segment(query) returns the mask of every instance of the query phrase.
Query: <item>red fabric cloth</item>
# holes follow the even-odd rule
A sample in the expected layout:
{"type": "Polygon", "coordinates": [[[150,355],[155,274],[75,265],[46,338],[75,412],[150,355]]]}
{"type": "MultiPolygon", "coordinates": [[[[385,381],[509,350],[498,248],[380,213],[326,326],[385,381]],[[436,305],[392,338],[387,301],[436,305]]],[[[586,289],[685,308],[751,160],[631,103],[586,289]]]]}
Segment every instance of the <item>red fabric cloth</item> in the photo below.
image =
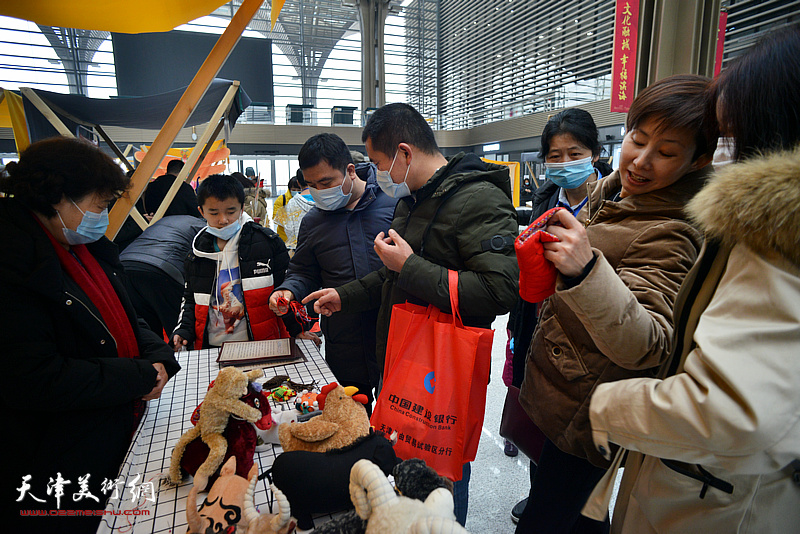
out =
{"type": "Polygon", "coordinates": [[[557,271],[554,265],[543,257],[544,249],[542,243],[559,241],[556,237],[543,230],[555,212],[565,208],[558,207],[548,210],[526,228],[515,240],[515,247],[519,268],[519,290],[521,298],[532,303],[540,302],[554,293],[557,275],[557,271]]]}
{"type": "Polygon", "coordinates": [[[484,418],[487,386],[489,378],[493,330],[464,326],[460,316],[458,302],[458,272],[450,270],[448,276],[452,316],[430,305],[426,307],[408,303],[393,305],[389,331],[382,389],[371,418],[372,425],[387,436],[398,431],[398,439],[394,447],[395,454],[402,459],[419,458],[438,473],[455,481],[462,479],[463,464],[475,460],[484,418]]]}

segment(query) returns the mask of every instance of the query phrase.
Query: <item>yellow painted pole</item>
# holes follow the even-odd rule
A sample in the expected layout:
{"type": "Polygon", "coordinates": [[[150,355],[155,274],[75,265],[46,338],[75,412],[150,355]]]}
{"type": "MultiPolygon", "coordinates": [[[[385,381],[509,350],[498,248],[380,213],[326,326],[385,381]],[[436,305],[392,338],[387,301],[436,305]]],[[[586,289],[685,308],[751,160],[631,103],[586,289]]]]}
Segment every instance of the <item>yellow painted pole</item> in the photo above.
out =
{"type": "Polygon", "coordinates": [[[163,216],[183,182],[187,180],[197,161],[201,161],[200,156],[204,157],[207,152],[200,149],[201,146],[206,146],[213,141],[211,138],[215,131],[216,126],[223,118],[230,106],[239,88],[239,82],[234,80],[223,98],[220,102],[206,128],[196,144],[180,173],[176,176],[174,181],[151,220],[151,224],[156,222],[163,216]]]}
{"type": "Polygon", "coordinates": [[[60,119],[40,97],[30,88],[22,87],[20,91],[45,117],[54,127],[60,135],[67,137],[74,138],[75,136],[60,119]]]}
{"type": "Polygon", "coordinates": [[[249,23],[260,7],[264,0],[244,0],[213,48],[160,131],[146,155],[132,176],[132,184],[127,194],[119,199],[109,215],[110,222],[106,235],[110,240],[115,237],[131,210],[140,197],[151,177],[215,77],[227,59],[249,23]]]}

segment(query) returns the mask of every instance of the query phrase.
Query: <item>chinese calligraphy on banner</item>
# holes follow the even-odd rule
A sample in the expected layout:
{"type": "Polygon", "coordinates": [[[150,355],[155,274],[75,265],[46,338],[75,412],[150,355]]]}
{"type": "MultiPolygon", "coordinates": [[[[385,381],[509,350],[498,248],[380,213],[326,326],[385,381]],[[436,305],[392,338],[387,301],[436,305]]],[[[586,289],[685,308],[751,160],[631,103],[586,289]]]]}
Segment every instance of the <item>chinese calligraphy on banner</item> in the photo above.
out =
{"type": "Polygon", "coordinates": [[[635,67],[638,35],[639,7],[639,0],[617,0],[615,13],[613,54],[612,67],[612,79],[610,111],[627,113],[634,96],[635,67]]]}
{"type": "Polygon", "coordinates": [[[723,57],[725,36],[727,23],[727,18],[728,14],[727,11],[721,11],[720,14],[718,32],[716,47],[716,51],[714,75],[715,78],[720,74],[723,57]]]}

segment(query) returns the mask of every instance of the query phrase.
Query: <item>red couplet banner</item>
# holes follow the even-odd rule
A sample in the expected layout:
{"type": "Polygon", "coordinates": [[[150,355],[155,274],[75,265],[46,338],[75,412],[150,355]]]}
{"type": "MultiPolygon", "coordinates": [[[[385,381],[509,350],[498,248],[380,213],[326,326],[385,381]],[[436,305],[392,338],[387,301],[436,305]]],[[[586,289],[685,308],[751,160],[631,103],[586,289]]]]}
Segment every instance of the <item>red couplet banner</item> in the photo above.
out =
{"type": "Polygon", "coordinates": [[[723,57],[724,45],[726,30],[728,11],[721,11],[720,13],[718,34],[717,38],[714,77],[718,76],[720,74],[723,57]]]}
{"type": "Polygon", "coordinates": [[[627,113],[634,97],[635,66],[638,37],[639,5],[639,0],[617,0],[615,13],[612,70],[611,102],[610,111],[627,113]]]}

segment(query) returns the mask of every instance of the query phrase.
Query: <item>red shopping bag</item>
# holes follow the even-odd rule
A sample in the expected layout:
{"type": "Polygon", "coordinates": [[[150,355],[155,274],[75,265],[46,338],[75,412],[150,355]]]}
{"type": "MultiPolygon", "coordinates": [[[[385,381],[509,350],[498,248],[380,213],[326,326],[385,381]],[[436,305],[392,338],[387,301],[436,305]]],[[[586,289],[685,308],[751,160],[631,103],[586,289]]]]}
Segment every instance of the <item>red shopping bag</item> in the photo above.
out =
{"type": "Polygon", "coordinates": [[[393,306],[389,331],[382,389],[371,418],[373,427],[387,433],[398,432],[395,453],[402,459],[421,458],[440,475],[456,480],[461,480],[463,463],[475,460],[483,422],[490,365],[493,330],[463,326],[458,309],[457,272],[449,270],[449,285],[452,314],[447,314],[432,306],[425,307],[406,303],[393,306]]]}

